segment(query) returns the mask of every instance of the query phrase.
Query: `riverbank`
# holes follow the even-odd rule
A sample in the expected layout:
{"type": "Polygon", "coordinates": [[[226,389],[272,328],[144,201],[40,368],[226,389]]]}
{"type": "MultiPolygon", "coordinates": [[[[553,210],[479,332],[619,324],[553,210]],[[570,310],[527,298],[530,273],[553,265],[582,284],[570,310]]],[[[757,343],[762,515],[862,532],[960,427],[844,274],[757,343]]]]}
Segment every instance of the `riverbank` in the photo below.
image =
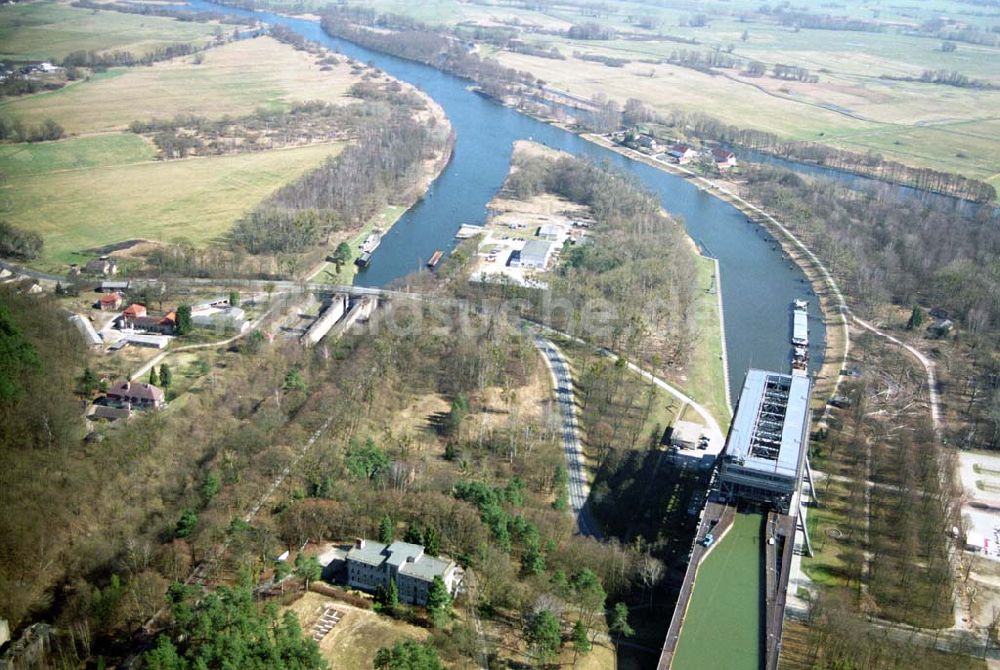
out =
{"type": "Polygon", "coordinates": [[[774,236],[790,260],[802,270],[819,300],[819,305],[826,327],[823,364],[816,374],[813,396],[813,410],[825,413],[826,399],[837,394],[841,379],[840,371],[844,368],[849,354],[850,342],[847,304],[835,281],[816,256],[786,228],[770,215],[730,190],[679,165],[664,163],[642,153],[617,145],[603,137],[583,132],[581,138],[631,159],[639,161],[673,175],[685,178],[707,193],[730,204],[754,222],[759,224],[774,236]]]}
{"type": "MultiPolygon", "coordinates": [[[[427,108],[415,116],[422,123],[445,128],[450,139],[438,154],[424,162],[419,175],[402,204],[387,203],[379,214],[373,217],[358,230],[342,232],[332,236],[326,246],[331,255],[340,243],[347,243],[355,253],[366,237],[377,229],[384,236],[407,211],[423,198],[432,184],[441,174],[451,160],[454,143],[454,131],[442,107],[426,93],[408,83],[394,78],[406,91],[421,97],[427,108]]],[[[338,269],[335,263],[324,260],[311,267],[303,276],[306,281],[342,285],[352,285],[359,269],[352,259],[338,269]]]]}

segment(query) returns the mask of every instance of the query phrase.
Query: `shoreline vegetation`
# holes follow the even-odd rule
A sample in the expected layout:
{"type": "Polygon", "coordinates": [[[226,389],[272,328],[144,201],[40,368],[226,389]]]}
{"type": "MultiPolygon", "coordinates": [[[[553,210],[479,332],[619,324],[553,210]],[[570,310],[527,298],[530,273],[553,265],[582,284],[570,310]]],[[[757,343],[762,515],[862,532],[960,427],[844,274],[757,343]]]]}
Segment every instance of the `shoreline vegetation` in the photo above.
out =
{"type": "MultiPolygon", "coordinates": [[[[423,199],[431,185],[438,179],[451,160],[454,144],[452,138],[443,146],[436,156],[423,161],[420,174],[413,188],[407,190],[410,196],[400,203],[385,204],[381,212],[374,215],[357,231],[330,241],[328,247],[335,248],[340,241],[347,244],[355,251],[367,236],[376,229],[384,235],[415,205],[423,199]]],[[[359,269],[352,261],[340,265],[327,259],[320,262],[303,274],[303,278],[310,281],[340,285],[351,285],[359,269]]],[[[413,86],[412,92],[422,99],[427,107],[433,125],[447,129],[449,137],[453,138],[453,130],[442,107],[427,93],[413,86]]]]}

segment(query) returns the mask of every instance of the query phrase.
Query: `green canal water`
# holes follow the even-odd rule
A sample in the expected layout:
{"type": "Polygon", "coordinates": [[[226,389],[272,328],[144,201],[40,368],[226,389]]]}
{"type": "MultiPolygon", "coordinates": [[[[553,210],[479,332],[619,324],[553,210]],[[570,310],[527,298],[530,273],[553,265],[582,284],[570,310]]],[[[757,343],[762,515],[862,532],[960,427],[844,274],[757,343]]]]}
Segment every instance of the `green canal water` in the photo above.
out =
{"type": "Polygon", "coordinates": [[[761,571],[762,557],[760,544],[762,521],[761,514],[738,514],[732,528],[706,558],[698,573],[692,598],[681,633],[672,667],[676,670],[699,670],[716,668],[730,670],[757,670],[761,668],[763,590],[761,571]]]}

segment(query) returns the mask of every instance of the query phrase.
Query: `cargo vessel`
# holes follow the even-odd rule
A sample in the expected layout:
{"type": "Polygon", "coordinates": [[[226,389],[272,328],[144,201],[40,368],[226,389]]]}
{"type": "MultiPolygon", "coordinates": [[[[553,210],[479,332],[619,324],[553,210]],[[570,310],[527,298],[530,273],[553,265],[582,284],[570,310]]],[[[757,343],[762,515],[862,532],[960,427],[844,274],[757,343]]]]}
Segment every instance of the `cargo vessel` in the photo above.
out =
{"type": "Polygon", "coordinates": [[[807,300],[795,299],[792,306],[792,327],[791,342],[793,346],[792,355],[792,366],[793,373],[798,372],[805,373],[808,368],[808,304],[807,300]]]}
{"type": "Polygon", "coordinates": [[[360,248],[361,252],[371,254],[380,244],[382,235],[380,230],[375,230],[367,236],[365,240],[361,243],[360,248]]]}

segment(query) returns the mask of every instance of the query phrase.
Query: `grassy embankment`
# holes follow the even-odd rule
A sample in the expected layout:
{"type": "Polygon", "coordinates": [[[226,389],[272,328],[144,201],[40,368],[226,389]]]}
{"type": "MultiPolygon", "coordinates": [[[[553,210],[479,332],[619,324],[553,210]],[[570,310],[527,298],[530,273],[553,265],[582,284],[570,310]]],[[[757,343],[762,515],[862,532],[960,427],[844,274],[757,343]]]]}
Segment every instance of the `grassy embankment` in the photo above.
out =
{"type": "Polygon", "coordinates": [[[115,69],[60,91],[0,102],[0,113],[35,121],[51,116],[80,136],[47,143],[0,146],[0,170],[7,174],[0,214],[12,223],[40,231],[47,242],[37,266],[54,270],[87,257],[85,250],[120,241],[139,238],[166,241],[184,238],[199,246],[217,239],[240,217],[277,188],[303,174],[340,150],[341,144],[317,144],[290,149],[173,161],[152,161],[156,150],[146,140],[123,129],[131,120],[191,113],[209,118],[250,113],[259,107],[285,109],[295,100],[322,99],[332,102],[351,100],[345,93],[356,78],[345,63],[324,73],[308,55],[267,37],[224,45],[206,53],[202,65],[187,57],[145,68],[115,69]]]}
{"type": "MultiPolygon", "coordinates": [[[[697,402],[705,406],[718,422],[722,431],[726,430],[732,415],[729,402],[726,395],[726,369],[723,363],[723,332],[718,292],[719,288],[716,264],[714,260],[698,255],[696,259],[698,290],[695,316],[698,330],[693,347],[686,377],[682,384],[684,390],[697,402]]],[[[690,410],[688,419],[700,422],[700,418],[690,410]]]]}

